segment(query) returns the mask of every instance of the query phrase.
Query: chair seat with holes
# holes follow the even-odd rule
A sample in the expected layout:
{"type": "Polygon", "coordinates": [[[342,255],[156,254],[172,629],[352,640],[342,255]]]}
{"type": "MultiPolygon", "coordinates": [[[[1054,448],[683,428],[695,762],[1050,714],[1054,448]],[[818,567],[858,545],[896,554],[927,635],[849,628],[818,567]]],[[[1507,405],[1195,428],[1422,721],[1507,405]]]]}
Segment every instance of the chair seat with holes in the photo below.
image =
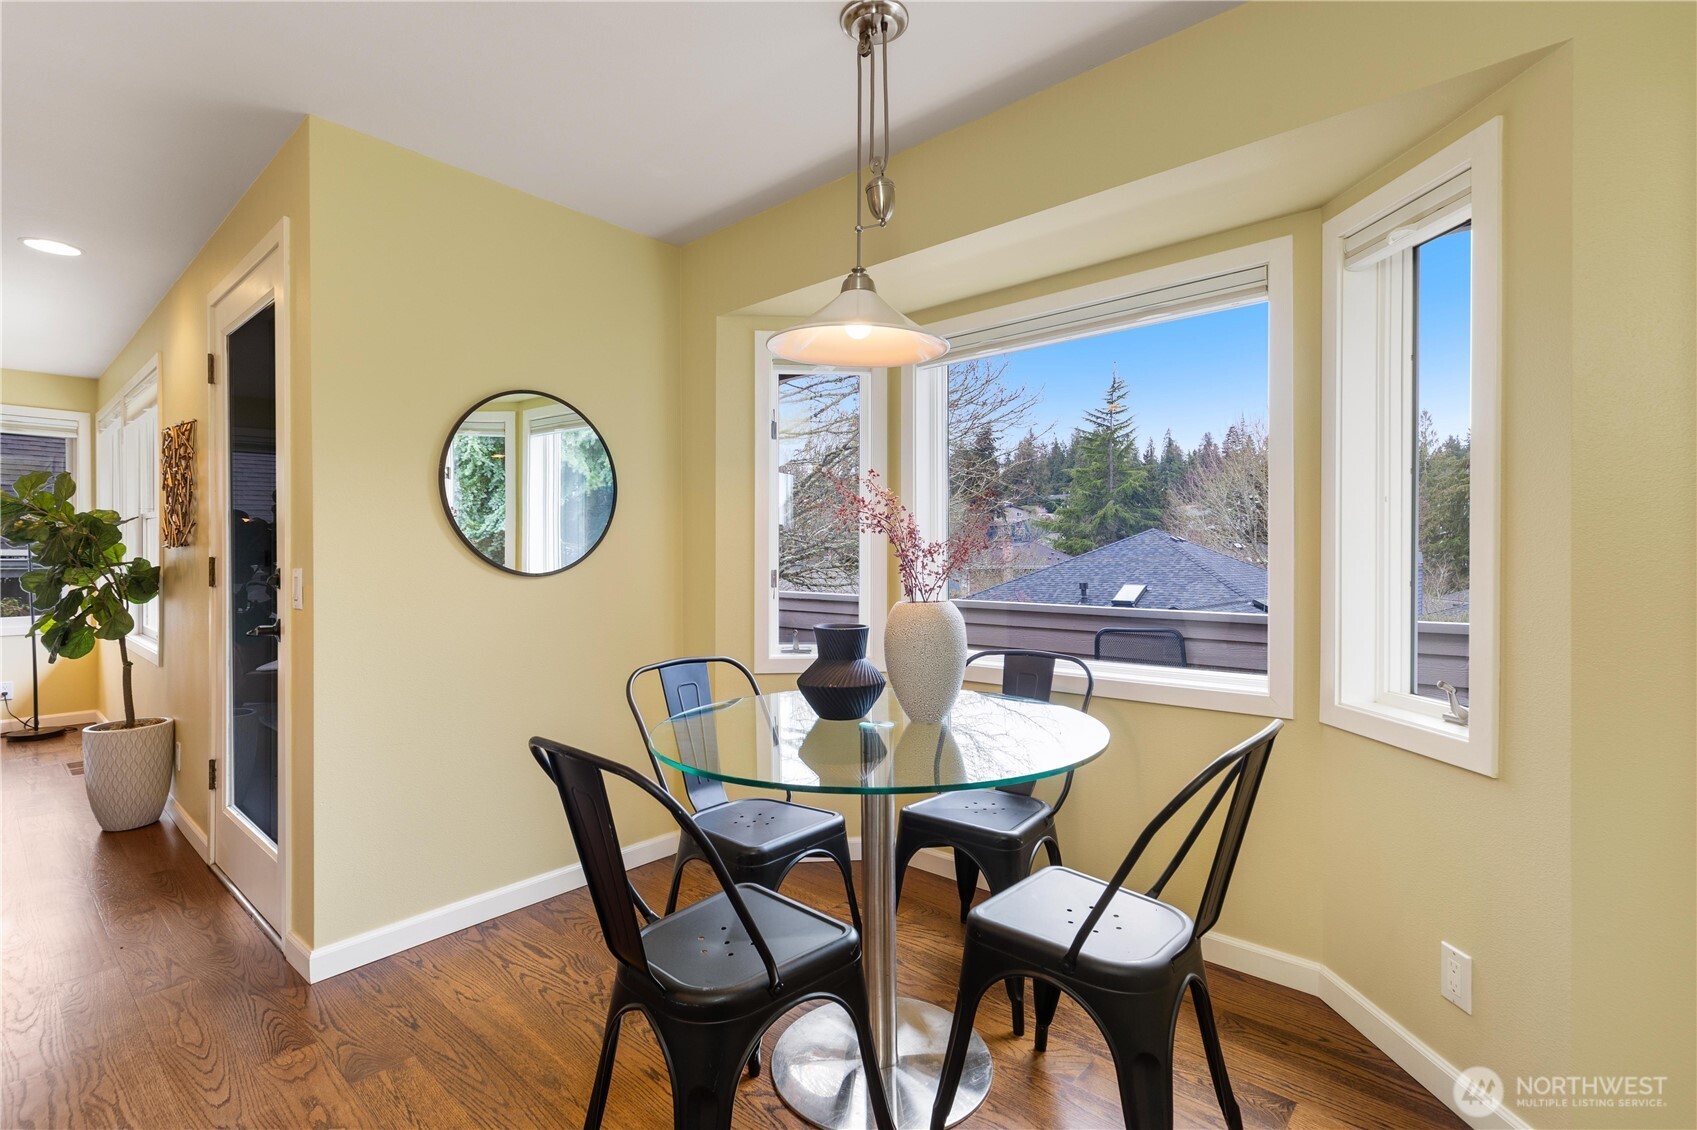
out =
{"type": "Polygon", "coordinates": [[[907,806],[902,810],[901,819],[915,835],[928,830],[946,831],[949,841],[971,840],[989,843],[1005,842],[1022,843],[1053,814],[1050,805],[1035,796],[995,790],[968,790],[940,794],[907,806]]]}
{"type": "MultiPolygon", "coordinates": [[[[968,938],[1044,970],[1059,964],[1094,904],[1102,897],[1107,885],[1100,880],[1065,867],[1049,867],[975,907],[968,918],[968,938]]],[[[1075,976],[1135,992],[1137,981],[1146,977],[1159,981],[1172,961],[1191,942],[1192,919],[1175,907],[1130,891],[1119,890],[1081,949],[1075,976]]]]}
{"type": "Polygon", "coordinates": [[[762,860],[803,851],[809,847],[844,834],[844,818],[838,813],[793,803],[757,798],[730,801],[697,811],[696,822],[715,845],[734,871],[756,857],[762,860]]]}
{"type": "MultiPolygon", "coordinates": [[[[750,1000],[751,993],[764,989],[768,977],[763,963],[725,894],[720,893],[692,904],[645,927],[641,936],[651,972],[678,1005],[705,1008],[750,1000]]],[[[781,978],[787,983],[801,983],[853,962],[861,942],[854,928],[755,884],[736,884],[740,895],[769,947],[781,978]]]]}

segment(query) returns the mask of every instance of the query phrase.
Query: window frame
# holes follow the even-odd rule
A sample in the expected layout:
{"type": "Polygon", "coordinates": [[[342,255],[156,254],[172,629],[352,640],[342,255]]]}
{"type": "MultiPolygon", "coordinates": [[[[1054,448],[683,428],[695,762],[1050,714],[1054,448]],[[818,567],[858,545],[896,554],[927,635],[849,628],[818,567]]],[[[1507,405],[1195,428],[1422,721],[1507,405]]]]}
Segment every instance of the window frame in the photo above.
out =
{"type": "Polygon", "coordinates": [[[1490,777],[1498,776],[1501,391],[1501,118],[1493,118],[1329,220],[1322,227],[1322,601],[1320,715],[1322,723],[1490,777]],[[1445,722],[1446,704],[1406,690],[1411,653],[1413,509],[1417,487],[1412,474],[1412,294],[1414,248],[1455,225],[1456,208],[1392,235],[1390,253],[1364,269],[1345,270],[1345,241],[1466,172],[1471,180],[1465,216],[1472,221],[1470,319],[1469,724],[1445,722]]]}
{"type": "MultiPolygon", "coordinates": [[[[91,475],[93,461],[91,413],[9,404],[0,406],[0,431],[18,434],[70,439],[73,445],[68,462],[78,486],[71,500],[76,508],[83,509],[92,496],[91,475]],[[74,435],[68,435],[67,425],[75,429],[74,435]]],[[[0,617],[0,636],[24,636],[30,634],[31,616],[0,617]]]]}
{"type": "MultiPolygon", "coordinates": [[[[860,417],[859,462],[861,473],[885,467],[888,375],[886,369],[799,365],[774,358],[766,344],[777,331],[760,331],[754,333],[755,365],[754,428],[755,453],[754,504],[755,526],[754,567],[754,636],[752,669],[757,673],[800,673],[814,662],[816,655],[783,653],[779,639],[778,590],[775,583],[779,549],[777,531],[780,508],[776,430],[779,373],[858,373],[860,417]]],[[[871,534],[859,534],[858,622],[869,625],[868,659],[883,669],[882,629],[887,610],[887,561],[871,534]]]]}
{"type": "Polygon", "coordinates": [[[120,503],[126,474],[136,476],[137,515],[142,521],[144,545],[132,545],[128,536],[125,543],[132,556],[142,556],[161,569],[159,596],[138,610],[135,628],[126,640],[128,650],[156,667],[162,664],[165,577],[160,516],[161,485],[159,475],[161,452],[161,354],[153,354],[95,414],[96,443],[101,443],[109,429],[117,428],[115,460],[98,459],[94,465],[97,504],[116,511],[125,519],[120,503]],[[123,440],[128,429],[151,409],[153,414],[151,443],[138,448],[129,448],[123,440]],[[132,460],[145,466],[126,467],[132,460]],[[150,536],[146,519],[152,519],[150,536]]]}
{"type": "MultiPolygon", "coordinates": [[[[1108,280],[927,325],[928,331],[954,336],[1219,277],[1264,266],[1268,315],[1268,457],[1269,531],[1267,653],[1268,670],[1265,676],[1084,659],[1093,674],[1098,697],[1285,718],[1293,717],[1295,647],[1294,332],[1293,237],[1284,236],[1189,259],[1108,280]]],[[[934,375],[947,372],[948,356],[938,363],[901,369],[902,394],[901,461],[904,494],[928,538],[946,528],[947,482],[946,443],[922,451],[921,437],[942,434],[947,414],[945,383],[934,375]]],[[[1044,344],[1099,334],[1156,320],[1147,312],[1118,319],[1090,321],[1037,340],[1044,344]]],[[[984,659],[968,668],[967,681],[995,685],[1000,683],[1000,661],[984,659]]],[[[1066,693],[1082,693],[1084,677],[1056,671],[1056,686],[1066,693]]],[[[1186,307],[1176,317],[1209,312],[1186,307]]],[[[1033,340],[1024,336],[1020,347],[1031,348],[1033,340]]],[[[1242,302],[1221,302],[1220,309],[1242,302]]]]}

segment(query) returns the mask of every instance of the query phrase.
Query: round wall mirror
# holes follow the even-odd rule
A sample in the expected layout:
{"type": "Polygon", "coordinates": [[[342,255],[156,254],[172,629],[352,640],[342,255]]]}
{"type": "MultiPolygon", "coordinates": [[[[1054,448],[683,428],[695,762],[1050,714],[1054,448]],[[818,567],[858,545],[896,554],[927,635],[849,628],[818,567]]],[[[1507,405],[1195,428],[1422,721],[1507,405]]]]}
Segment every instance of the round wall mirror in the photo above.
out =
{"type": "Polygon", "coordinates": [[[466,412],[452,429],[442,453],[440,481],[444,508],[462,542],[482,559],[507,571],[529,575],[548,575],[572,567],[595,549],[610,526],[616,502],[616,478],[608,448],[597,429],[571,405],[541,391],[509,391],[486,399],[466,412]]]}

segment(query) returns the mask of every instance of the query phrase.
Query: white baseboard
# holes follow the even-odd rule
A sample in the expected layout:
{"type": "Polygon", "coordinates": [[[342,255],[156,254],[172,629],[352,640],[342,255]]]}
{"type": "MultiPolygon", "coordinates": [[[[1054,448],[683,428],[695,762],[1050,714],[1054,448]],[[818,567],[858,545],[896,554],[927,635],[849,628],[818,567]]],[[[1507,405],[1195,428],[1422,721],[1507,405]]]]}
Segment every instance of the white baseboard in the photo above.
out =
{"type": "Polygon", "coordinates": [[[1455,1086],[1460,1070],[1327,967],[1316,962],[1233,937],[1212,933],[1203,938],[1203,950],[1206,961],[1319,997],[1339,1015],[1470,1126],[1488,1130],[1530,1130],[1530,1124],[1506,1108],[1481,1117],[1463,1112],[1456,1101],[1455,1086]]]}
{"type": "MultiPolygon", "coordinates": [[[[65,727],[73,726],[80,727],[105,721],[105,716],[97,709],[42,715],[39,721],[42,728],[65,727]]],[[[0,733],[8,733],[27,728],[23,724],[9,717],[0,719],[0,733]]]]}
{"type": "MultiPolygon", "coordinates": [[[[573,864],[494,889],[328,945],[310,949],[292,932],[286,940],[285,953],[290,963],[310,982],[318,982],[441,937],[582,887],[585,881],[581,865],[573,864]]],[[[675,831],[625,848],[622,853],[626,867],[639,866],[675,855],[678,835],[675,831]]]]}
{"type": "MultiPolygon", "coordinates": [[[[1322,964],[1238,938],[1212,933],[1203,939],[1204,956],[1209,962],[1321,998],[1347,1022],[1471,1126],[1486,1130],[1531,1130],[1529,1124],[1507,1109],[1482,1117],[1464,1115],[1456,1102],[1454,1085],[1461,1071],[1344,980],[1322,964]]],[[[292,931],[284,941],[288,962],[310,982],[318,982],[432,940],[581,887],[585,882],[580,864],[573,864],[498,888],[314,950],[292,931]]],[[[632,868],[672,856],[677,848],[676,832],[631,845],[622,852],[626,866],[632,868]]],[[[953,857],[941,851],[923,848],[911,862],[916,869],[953,880],[953,857]]],[[[172,798],[171,815],[200,853],[205,854],[205,837],[172,798]]],[[[851,857],[861,858],[860,838],[850,839],[851,857]]]]}
{"type": "MultiPolygon", "coordinates": [[[[952,853],[933,848],[921,848],[910,862],[910,866],[927,873],[953,880],[955,873],[952,853]]],[[[858,860],[862,858],[861,838],[857,836],[849,839],[851,859],[858,860]]],[[[981,873],[977,883],[978,890],[989,891],[986,879],[981,873]]]]}
{"type": "Polygon", "coordinates": [[[167,813],[172,821],[202,859],[210,865],[211,859],[209,841],[206,831],[184,810],[173,790],[168,799],[167,813]]]}

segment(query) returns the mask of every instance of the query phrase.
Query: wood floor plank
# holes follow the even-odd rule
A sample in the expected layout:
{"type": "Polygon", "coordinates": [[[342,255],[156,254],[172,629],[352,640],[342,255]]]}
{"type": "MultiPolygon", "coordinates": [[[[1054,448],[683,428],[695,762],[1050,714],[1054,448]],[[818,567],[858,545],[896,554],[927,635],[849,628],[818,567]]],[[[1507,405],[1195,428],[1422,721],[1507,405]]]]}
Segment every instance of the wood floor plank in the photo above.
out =
{"type": "MultiPolygon", "coordinates": [[[[344,1126],[445,1128],[577,1125],[589,1091],[614,969],[586,891],[574,891],[315,985],[303,982],[169,822],[117,835],[100,833],[66,764],[81,756],[74,737],[0,753],[0,1124],[11,1126],[344,1126]]],[[[1459,1127],[1459,1121],[1319,999],[1212,966],[1208,970],[1233,1085],[1248,1127],[1286,1129],[1459,1127]]],[[[1121,1126],[1116,1075],[1100,1033],[1077,1004],[1063,1000],[1045,1054],[1013,1036],[1006,994],[990,992],[977,1018],[996,1073],[988,1101],[965,1124],[968,1130],[1121,1126]]],[[[912,871],[898,916],[902,992],[951,1007],[963,935],[952,881],[912,871]]],[[[610,1129],[670,1125],[670,1090],[665,1061],[645,1019],[627,1017],[608,1103],[610,1129]]],[[[1177,1126],[1223,1126],[1192,1012],[1185,1007],[1176,1030],[1174,1088],[1177,1126]]],[[[798,1126],[765,1076],[740,1084],[732,1117],[738,1130],[798,1126]]],[[[845,919],[848,903],[834,865],[809,863],[793,871],[784,892],[845,919]]],[[[663,900],[671,868],[665,861],[636,870],[632,880],[652,903],[663,900]]],[[[683,887],[686,902],[714,891],[707,869],[692,868],[683,887]]],[[[790,1023],[787,1017],[766,1034],[766,1052],[790,1023]]]]}

